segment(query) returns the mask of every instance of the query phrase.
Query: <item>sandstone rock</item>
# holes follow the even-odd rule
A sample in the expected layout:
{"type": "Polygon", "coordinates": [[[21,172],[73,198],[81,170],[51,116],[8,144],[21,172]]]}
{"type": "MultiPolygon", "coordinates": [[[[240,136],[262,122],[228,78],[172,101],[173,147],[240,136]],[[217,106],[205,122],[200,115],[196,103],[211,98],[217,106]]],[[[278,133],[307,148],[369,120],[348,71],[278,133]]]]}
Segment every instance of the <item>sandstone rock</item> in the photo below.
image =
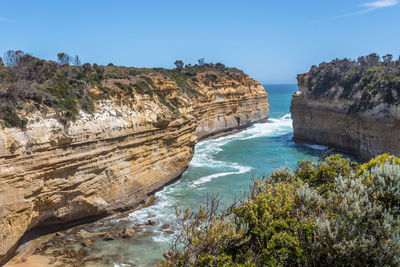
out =
{"type": "Polygon", "coordinates": [[[84,239],[82,242],[82,243],[84,246],[89,248],[93,246],[93,242],[92,241],[88,239],[84,239]]]}
{"type": "Polygon", "coordinates": [[[103,236],[103,240],[108,241],[114,240],[117,239],[116,236],[115,236],[111,234],[108,233],[103,236]]]}
{"type": "Polygon", "coordinates": [[[157,222],[149,219],[145,224],[146,225],[153,226],[157,224],[157,222]]]}
{"type": "Polygon", "coordinates": [[[134,227],[130,226],[126,226],[121,235],[123,239],[124,238],[130,238],[134,237],[138,235],[138,231],[136,231],[136,229],[134,227]]]}
{"type": "Polygon", "coordinates": [[[99,237],[101,237],[105,235],[107,234],[104,232],[95,232],[91,233],[86,231],[86,230],[81,229],[76,235],[78,238],[87,239],[99,237]]]}

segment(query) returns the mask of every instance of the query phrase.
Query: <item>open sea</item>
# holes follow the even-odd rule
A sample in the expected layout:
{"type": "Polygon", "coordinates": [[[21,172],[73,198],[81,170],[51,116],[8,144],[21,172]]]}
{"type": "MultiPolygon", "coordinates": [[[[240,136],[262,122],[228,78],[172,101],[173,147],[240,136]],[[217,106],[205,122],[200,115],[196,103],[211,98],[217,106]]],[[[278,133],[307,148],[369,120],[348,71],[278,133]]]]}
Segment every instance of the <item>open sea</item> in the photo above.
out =
{"type": "MultiPolygon", "coordinates": [[[[174,234],[168,234],[160,226],[164,224],[170,224],[170,230],[177,231],[174,204],[181,209],[187,208],[197,209],[200,204],[205,204],[208,196],[217,195],[223,205],[230,203],[235,197],[239,197],[249,188],[252,178],[267,175],[273,170],[282,166],[288,166],[293,169],[299,160],[305,159],[316,160],[324,153],[325,147],[300,144],[295,144],[292,140],[292,122],[289,111],[292,94],[297,90],[297,85],[287,84],[283,85],[263,85],[269,95],[270,115],[269,122],[257,124],[241,132],[235,134],[201,142],[196,145],[194,156],[187,169],[179,180],[155,194],[157,198],[154,205],[131,213],[128,217],[118,220],[129,220],[134,224],[142,224],[150,220],[156,221],[157,225],[149,227],[134,240],[105,241],[95,244],[103,251],[107,251],[107,254],[116,253],[123,256],[123,258],[134,262],[139,266],[155,266],[163,256],[163,251],[168,249],[174,234]]],[[[114,263],[114,266],[124,266],[119,263],[114,263]]]]}

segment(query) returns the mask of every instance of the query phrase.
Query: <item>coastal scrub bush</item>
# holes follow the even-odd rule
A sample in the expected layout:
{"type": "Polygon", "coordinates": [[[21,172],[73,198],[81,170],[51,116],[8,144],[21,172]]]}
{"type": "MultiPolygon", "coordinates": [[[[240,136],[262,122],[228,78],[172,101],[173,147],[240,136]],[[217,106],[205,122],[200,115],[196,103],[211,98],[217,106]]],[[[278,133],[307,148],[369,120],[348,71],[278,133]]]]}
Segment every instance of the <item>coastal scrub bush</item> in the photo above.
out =
{"type": "Polygon", "coordinates": [[[332,155],[318,162],[301,161],[293,172],[288,168],[281,168],[260,179],[255,179],[246,198],[219,212],[214,199],[211,206],[201,207],[198,212],[177,212],[181,228],[169,252],[164,254],[167,259],[161,262],[165,266],[399,266],[400,262],[400,159],[386,154],[376,157],[367,163],[359,165],[340,155],[332,155]]]}
{"type": "Polygon", "coordinates": [[[365,111],[371,109],[377,104],[383,103],[388,104],[400,104],[400,60],[394,60],[392,55],[383,56],[383,60],[376,54],[371,54],[365,57],[360,57],[356,60],[342,59],[343,60],[336,59],[328,63],[324,62],[317,66],[313,66],[310,70],[307,85],[311,97],[316,98],[338,98],[350,100],[354,102],[349,108],[348,113],[351,114],[365,111]],[[342,87],[342,90],[337,89],[342,87]]]}
{"type": "Polygon", "coordinates": [[[240,70],[229,68],[222,64],[207,63],[203,60],[197,65],[187,65],[183,69],[183,62],[178,62],[177,69],[152,68],[154,69],[117,66],[110,64],[106,66],[87,63],[82,64],[78,56],[72,57],[65,53],[57,53],[58,61],[44,60],[33,56],[20,50],[11,50],[6,52],[0,60],[0,123],[6,127],[16,127],[25,128],[27,121],[24,117],[28,117],[30,113],[36,112],[49,115],[48,111],[52,110],[51,114],[55,114],[55,118],[67,125],[68,121],[76,119],[81,109],[89,113],[95,112],[95,102],[111,98],[117,98],[119,103],[132,103],[134,89],[138,94],[148,94],[153,101],[159,101],[169,109],[172,113],[176,114],[176,108],[187,102],[180,102],[178,98],[172,98],[167,89],[161,92],[154,83],[155,80],[171,79],[175,81],[180,92],[191,98],[195,98],[200,94],[198,90],[199,86],[196,82],[196,76],[201,73],[207,73],[211,71],[217,75],[245,75],[240,70]]]}

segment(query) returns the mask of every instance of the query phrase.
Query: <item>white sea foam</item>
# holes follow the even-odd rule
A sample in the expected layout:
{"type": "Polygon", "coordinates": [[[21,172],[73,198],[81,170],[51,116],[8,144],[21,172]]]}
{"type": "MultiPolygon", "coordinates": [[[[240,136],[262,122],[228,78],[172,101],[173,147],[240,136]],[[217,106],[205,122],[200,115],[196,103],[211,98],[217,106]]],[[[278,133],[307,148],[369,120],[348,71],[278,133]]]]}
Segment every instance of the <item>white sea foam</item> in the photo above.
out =
{"type": "Polygon", "coordinates": [[[242,140],[250,139],[267,136],[276,136],[284,134],[289,133],[292,131],[292,120],[290,114],[285,115],[279,119],[271,119],[266,123],[256,124],[250,128],[246,131],[244,131],[242,135],[239,139],[242,140]]]}
{"type": "Polygon", "coordinates": [[[327,147],[322,145],[317,145],[307,144],[303,143],[305,144],[299,144],[302,146],[317,150],[327,150],[327,147]]]}
{"type": "Polygon", "coordinates": [[[191,187],[196,187],[202,184],[209,182],[215,178],[245,173],[250,171],[252,167],[241,166],[236,163],[231,163],[223,161],[219,161],[214,159],[213,155],[223,150],[223,146],[234,140],[244,140],[267,136],[276,136],[288,133],[290,133],[292,128],[292,120],[290,114],[287,114],[279,119],[270,119],[269,122],[265,123],[256,124],[246,130],[239,133],[210,140],[207,140],[196,145],[196,152],[190,164],[193,167],[208,167],[222,169],[234,169],[231,171],[225,171],[216,173],[202,177],[192,183],[191,187]]]}
{"type": "Polygon", "coordinates": [[[236,163],[231,164],[227,165],[232,168],[234,168],[238,171],[230,172],[225,172],[217,173],[210,175],[202,177],[199,179],[193,182],[191,186],[189,187],[196,187],[202,184],[209,182],[214,179],[220,177],[231,175],[235,175],[245,173],[250,171],[251,169],[251,167],[241,166],[236,163]]]}

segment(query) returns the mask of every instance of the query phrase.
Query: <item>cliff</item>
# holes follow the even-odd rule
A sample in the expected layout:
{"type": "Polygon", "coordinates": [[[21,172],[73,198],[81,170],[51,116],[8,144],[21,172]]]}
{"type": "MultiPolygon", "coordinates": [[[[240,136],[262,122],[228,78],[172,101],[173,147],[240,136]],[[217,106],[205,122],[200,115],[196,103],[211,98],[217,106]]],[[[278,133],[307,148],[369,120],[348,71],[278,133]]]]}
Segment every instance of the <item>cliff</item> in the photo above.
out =
{"type": "Polygon", "coordinates": [[[314,66],[309,73],[298,75],[298,83],[299,91],[294,94],[291,104],[291,112],[293,121],[294,141],[325,145],[356,156],[363,161],[380,154],[388,152],[395,155],[400,155],[400,111],[399,107],[400,79],[398,61],[381,62],[377,61],[373,63],[368,62],[368,58],[361,58],[356,62],[345,60],[322,64],[318,67],[314,66]]]}
{"type": "Polygon", "coordinates": [[[105,68],[105,74],[95,82],[82,83],[84,90],[73,90],[79,95],[90,96],[92,100],[90,111],[83,108],[83,97],[66,101],[70,95],[60,93],[60,87],[47,86],[53,96],[63,96],[53,102],[37,101],[36,95],[18,99],[22,106],[14,110],[6,109],[8,115],[3,115],[4,122],[0,128],[0,263],[10,256],[21,238],[28,231],[109,214],[116,211],[132,208],[147,198],[151,193],[175,179],[185,170],[194,153],[194,145],[201,139],[212,135],[245,127],[268,118],[268,97],[261,84],[239,71],[232,69],[217,70],[212,68],[192,69],[188,71],[136,69],[109,66],[105,68]],[[12,127],[10,118],[22,123],[14,123],[17,127],[12,127]]]}

